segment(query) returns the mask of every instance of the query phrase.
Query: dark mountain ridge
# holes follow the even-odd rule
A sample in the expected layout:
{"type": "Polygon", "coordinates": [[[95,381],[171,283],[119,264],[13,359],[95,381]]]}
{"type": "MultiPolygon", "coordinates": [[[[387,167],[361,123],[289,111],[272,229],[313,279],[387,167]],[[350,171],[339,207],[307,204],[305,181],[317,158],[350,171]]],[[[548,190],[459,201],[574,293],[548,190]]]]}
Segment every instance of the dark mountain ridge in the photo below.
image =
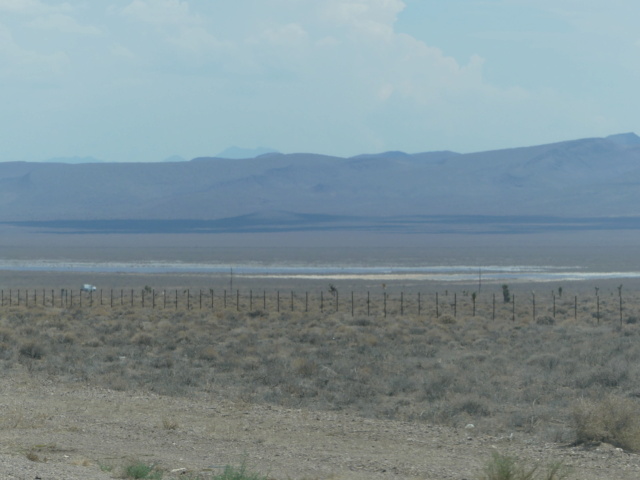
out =
{"type": "Polygon", "coordinates": [[[468,224],[471,217],[490,219],[491,224],[503,224],[499,219],[516,218],[530,226],[533,219],[566,218],[569,225],[581,219],[635,217],[640,196],[640,137],[629,132],[604,138],[589,138],[536,146],[463,154],[448,151],[411,154],[396,152],[360,155],[348,158],[302,153],[287,154],[271,153],[248,159],[197,158],[188,162],[67,164],[14,162],[0,163],[0,222],[23,222],[53,229],[55,222],[67,222],[65,228],[80,229],[78,222],[101,222],[102,228],[110,222],[138,222],[138,228],[146,222],[165,222],[160,230],[167,230],[170,221],[206,222],[199,227],[217,231],[225,226],[254,225],[271,228],[343,229],[392,228],[408,231],[462,219],[468,224]]]}

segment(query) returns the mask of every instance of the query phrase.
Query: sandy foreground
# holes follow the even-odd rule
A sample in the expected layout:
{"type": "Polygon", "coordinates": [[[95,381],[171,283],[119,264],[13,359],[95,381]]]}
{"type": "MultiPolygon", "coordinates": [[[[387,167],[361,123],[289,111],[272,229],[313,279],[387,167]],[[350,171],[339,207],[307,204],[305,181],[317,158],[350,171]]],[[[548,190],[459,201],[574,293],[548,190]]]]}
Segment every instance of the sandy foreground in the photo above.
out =
{"type": "Polygon", "coordinates": [[[211,395],[194,398],[163,397],[144,393],[119,392],[74,385],[59,385],[52,381],[34,378],[25,373],[1,379],[0,427],[0,479],[33,479],[99,480],[121,477],[123,466],[136,462],[153,463],[165,470],[164,478],[205,478],[221,472],[224,465],[239,465],[245,461],[250,470],[277,479],[477,479],[483,466],[495,451],[515,456],[532,463],[561,461],[573,469],[570,478],[589,480],[602,479],[640,479],[640,457],[605,444],[587,448],[540,443],[522,434],[499,437],[489,436],[475,428],[457,429],[431,425],[362,418],[342,412],[321,412],[228,402],[211,395]]]}

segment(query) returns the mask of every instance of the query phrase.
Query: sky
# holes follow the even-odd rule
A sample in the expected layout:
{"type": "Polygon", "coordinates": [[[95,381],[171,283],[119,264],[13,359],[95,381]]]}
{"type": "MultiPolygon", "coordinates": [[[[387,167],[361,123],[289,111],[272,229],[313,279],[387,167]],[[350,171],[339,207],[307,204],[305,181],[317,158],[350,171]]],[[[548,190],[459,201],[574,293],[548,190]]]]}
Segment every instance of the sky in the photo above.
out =
{"type": "Polygon", "coordinates": [[[307,152],[343,156],[399,150],[411,153],[440,150],[471,152],[530,145],[634,131],[640,133],[640,29],[640,2],[631,0],[287,0],[0,0],[0,161],[41,161],[57,157],[89,157],[112,162],[151,162],[178,155],[187,159],[214,155],[231,146],[274,149],[284,153],[307,152]]]}

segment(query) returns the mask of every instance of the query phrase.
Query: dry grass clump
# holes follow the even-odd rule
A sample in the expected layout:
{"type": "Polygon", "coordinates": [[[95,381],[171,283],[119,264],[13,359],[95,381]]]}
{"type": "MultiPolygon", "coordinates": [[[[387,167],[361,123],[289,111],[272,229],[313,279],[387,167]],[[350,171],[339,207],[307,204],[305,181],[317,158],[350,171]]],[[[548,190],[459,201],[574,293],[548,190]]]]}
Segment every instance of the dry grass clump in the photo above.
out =
{"type": "Polygon", "coordinates": [[[640,418],[638,414],[640,403],[636,400],[609,393],[604,399],[599,401],[589,400],[581,400],[573,407],[573,422],[576,433],[576,442],[582,444],[605,442],[623,449],[636,452],[640,451],[640,418]]]}

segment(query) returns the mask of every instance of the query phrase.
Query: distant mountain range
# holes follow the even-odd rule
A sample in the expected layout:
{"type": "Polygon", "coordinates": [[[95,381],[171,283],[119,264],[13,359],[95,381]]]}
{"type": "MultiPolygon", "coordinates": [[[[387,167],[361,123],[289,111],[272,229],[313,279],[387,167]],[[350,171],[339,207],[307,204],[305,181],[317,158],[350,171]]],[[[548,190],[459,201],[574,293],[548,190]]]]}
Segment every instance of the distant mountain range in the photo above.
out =
{"type": "Polygon", "coordinates": [[[418,153],[390,152],[344,158],[312,154],[266,153],[255,158],[235,159],[204,157],[185,162],[131,163],[83,163],[77,164],[12,162],[0,163],[0,222],[34,227],[49,231],[104,232],[236,232],[348,230],[408,233],[431,232],[523,232],[619,228],[640,229],[640,138],[631,132],[602,138],[590,138],[529,147],[464,154],[447,151],[418,153]]]}

